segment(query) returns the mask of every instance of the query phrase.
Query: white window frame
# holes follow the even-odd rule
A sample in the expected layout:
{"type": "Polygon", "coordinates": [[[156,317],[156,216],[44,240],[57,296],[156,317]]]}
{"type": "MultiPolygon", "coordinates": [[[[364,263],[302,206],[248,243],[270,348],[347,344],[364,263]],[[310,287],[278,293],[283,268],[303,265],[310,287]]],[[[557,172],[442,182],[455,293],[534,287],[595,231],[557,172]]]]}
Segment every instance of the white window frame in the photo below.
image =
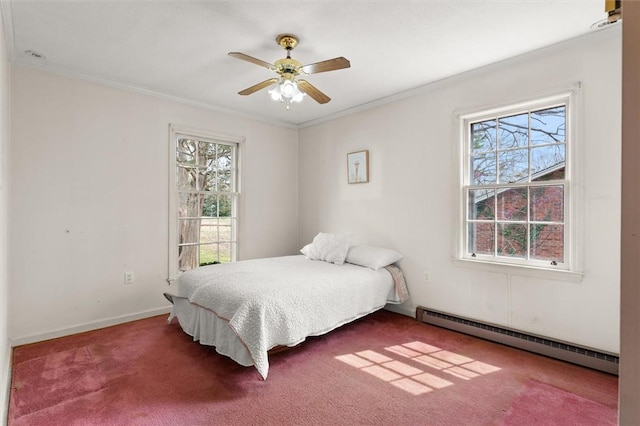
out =
{"type": "Polygon", "coordinates": [[[566,281],[579,282],[582,278],[582,234],[582,196],[580,188],[582,187],[582,165],[580,145],[581,133],[579,123],[581,108],[580,83],[573,87],[531,100],[516,102],[506,102],[498,106],[480,108],[455,114],[457,158],[455,169],[457,222],[454,227],[456,234],[454,261],[456,265],[512,275],[520,275],[566,281]],[[551,107],[560,104],[566,105],[566,148],[565,165],[564,246],[565,261],[556,265],[546,261],[504,257],[484,256],[479,255],[473,256],[468,252],[467,220],[468,216],[467,189],[469,185],[470,154],[469,143],[471,123],[551,107]]]}
{"type": "Polygon", "coordinates": [[[185,137],[208,142],[230,144],[235,145],[236,158],[235,165],[235,189],[234,193],[236,197],[235,206],[235,228],[232,232],[234,242],[232,252],[232,262],[238,260],[241,201],[241,163],[244,141],[244,137],[211,132],[186,126],[170,124],[169,129],[169,215],[168,282],[172,283],[181,273],[178,263],[179,245],[178,206],[179,198],[176,177],[176,142],[178,137],[185,137]]]}

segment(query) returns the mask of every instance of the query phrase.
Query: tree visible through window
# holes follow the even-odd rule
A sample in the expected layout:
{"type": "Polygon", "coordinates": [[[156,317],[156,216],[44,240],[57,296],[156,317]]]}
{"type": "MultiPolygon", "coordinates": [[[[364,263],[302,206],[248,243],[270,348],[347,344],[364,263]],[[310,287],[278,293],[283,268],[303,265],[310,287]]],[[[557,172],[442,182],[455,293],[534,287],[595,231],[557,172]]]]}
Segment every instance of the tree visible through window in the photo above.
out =
{"type": "Polygon", "coordinates": [[[199,266],[215,263],[225,263],[235,260],[237,216],[236,212],[237,201],[236,180],[237,144],[177,134],[175,138],[177,226],[177,262],[179,271],[189,270],[199,266]]]}
{"type": "Polygon", "coordinates": [[[502,116],[487,116],[471,121],[466,121],[467,131],[465,157],[467,162],[464,192],[466,206],[465,229],[466,257],[492,259],[500,261],[543,262],[548,265],[557,265],[565,262],[566,252],[566,216],[565,211],[567,203],[567,104],[563,103],[502,116]]]}

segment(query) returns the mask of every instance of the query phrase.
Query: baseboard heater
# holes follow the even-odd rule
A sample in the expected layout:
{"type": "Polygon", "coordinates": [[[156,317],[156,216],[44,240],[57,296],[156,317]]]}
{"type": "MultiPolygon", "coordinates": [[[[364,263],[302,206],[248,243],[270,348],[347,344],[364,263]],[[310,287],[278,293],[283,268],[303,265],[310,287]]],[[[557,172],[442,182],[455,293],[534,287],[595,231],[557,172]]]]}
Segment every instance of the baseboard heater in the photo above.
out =
{"type": "Polygon", "coordinates": [[[600,351],[564,342],[511,329],[445,313],[422,307],[416,307],[416,319],[425,323],[438,326],[459,332],[532,352],[609,373],[618,376],[619,364],[619,356],[614,354],[600,351]]]}

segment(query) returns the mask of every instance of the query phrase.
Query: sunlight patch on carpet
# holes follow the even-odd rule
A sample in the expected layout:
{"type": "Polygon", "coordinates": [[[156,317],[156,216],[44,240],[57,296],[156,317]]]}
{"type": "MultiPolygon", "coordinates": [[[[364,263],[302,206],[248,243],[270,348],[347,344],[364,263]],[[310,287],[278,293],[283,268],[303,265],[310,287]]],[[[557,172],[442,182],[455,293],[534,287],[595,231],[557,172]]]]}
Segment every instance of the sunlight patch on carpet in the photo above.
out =
{"type": "Polygon", "coordinates": [[[431,357],[427,355],[421,355],[414,358],[413,359],[417,362],[434,369],[441,370],[447,369],[452,367],[453,365],[438,359],[431,357]]]}
{"type": "Polygon", "coordinates": [[[335,358],[356,368],[361,369],[359,368],[367,367],[373,365],[373,363],[362,358],[354,354],[349,354],[345,355],[338,356],[335,358]]]}
{"type": "Polygon", "coordinates": [[[469,380],[471,379],[479,376],[480,375],[464,368],[454,366],[454,367],[444,370],[445,373],[450,374],[454,376],[465,380],[469,380]]]}
{"type": "Polygon", "coordinates": [[[454,383],[429,373],[423,373],[412,377],[412,379],[424,384],[430,387],[435,389],[439,389],[447,387],[452,385],[454,383]]]}
{"type": "Polygon", "coordinates": [[[363,358],[375,363],[381,363],[391,361],[392,359],[384,355],[383,355],[371,350],[369,350],[365,351],[357,352],[356,355],[363,358]]]}
{"type": "Polygon", "coordinates": [[[427,393],[432,391],[433,389],[427,386],[425,386],[411,379],[407,378],[402,378],[391,383],[392,385],[401,389],[413,395],[419,395],[427,393]]]}
{"type": "Polygon", "coordinates": [[[374,365],[372,366],[363,368],[362,370],[384,381],[389,382],[403,378],[402,376],[390,370],[378,365],[374,365]]]}
{"type": "Polygon", "coordinates": [[[388,383],[413,395],[419,395],[454,385],[449,379],[469,380],[498,371],[499,367],[495,366],[418,341],[395,345],[384,348],[388,355],[373,350],[369,350],[336,356],[335,359],[388,383]],[[439,376],[438,374],[447,374],[447,378],[439,376]],[[430,374],[425,369],[434,370],[430,374]]]}
{"type": "Polygon", "coordinates": [[[12,384],[13,391],[10,402],[15,418],[19,417],[23,414],[30,413],[50,407],[65,401],[95,392],[103,388],[105,384],[105,378],[88,346],[59,352],[21,362],[14,366],[12,384]]]}

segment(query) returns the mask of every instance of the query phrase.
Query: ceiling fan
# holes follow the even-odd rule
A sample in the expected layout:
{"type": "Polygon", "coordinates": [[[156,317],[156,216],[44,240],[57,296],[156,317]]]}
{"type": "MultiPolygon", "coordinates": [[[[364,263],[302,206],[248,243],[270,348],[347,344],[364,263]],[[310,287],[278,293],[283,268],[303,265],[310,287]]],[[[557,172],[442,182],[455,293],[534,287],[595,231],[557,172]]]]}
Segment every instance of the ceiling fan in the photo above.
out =
{"type": "Polygon", "coordinates": [[[291,58],[291,52],[297,45],[299,40],[296,36],[289,34],[281,34],[276,37],[276,42],[288,52],[286,58],[278,60],[272,64],[239,52],[231,52],[227,54],[233,57],[259,65],[277,73],[279,77],[274,77],[238,92],[239,95],[249,95],[267,87],[274,86],[269,92],[274,100],[287,102],[287,110],[291,102],[300,102],[306,93],[321,105],[330,102],[330,98],[306,80],[296,78],[300,75],[305,75],[337,70],[351,67],[349,62],[344,56],[306,65],[302,65],[299,61],[291,58]]]}

